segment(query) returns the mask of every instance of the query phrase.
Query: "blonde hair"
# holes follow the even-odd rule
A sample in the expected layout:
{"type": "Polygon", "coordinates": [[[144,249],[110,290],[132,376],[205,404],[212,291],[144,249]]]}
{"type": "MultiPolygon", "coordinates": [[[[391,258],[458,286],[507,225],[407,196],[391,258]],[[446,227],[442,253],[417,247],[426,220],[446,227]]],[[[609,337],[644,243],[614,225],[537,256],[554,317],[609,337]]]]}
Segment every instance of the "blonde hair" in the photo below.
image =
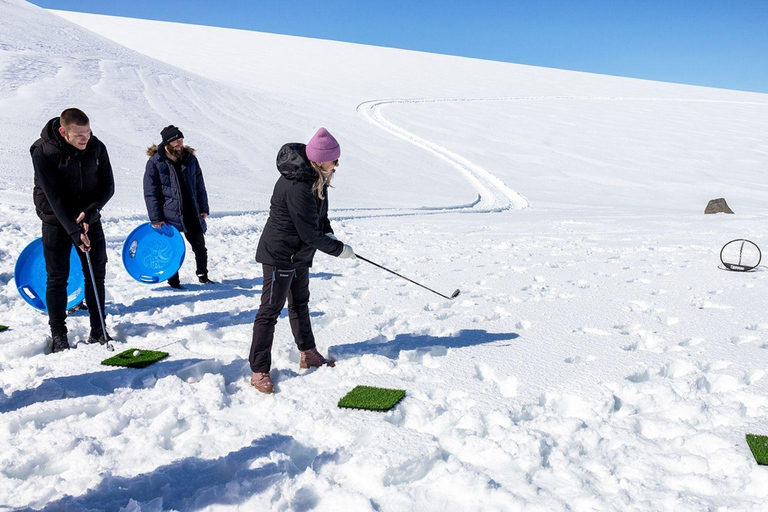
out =
{"type": "Polygon", "coordinates": [[[318,163],[311,161],[310,164],[317,174],[317,177],[312,187],[312,191],[321,200],[325,199],[323,192],[326,187],[330,185],[334,174],[334,170],[328,171],[324,170],[318,163]]]}

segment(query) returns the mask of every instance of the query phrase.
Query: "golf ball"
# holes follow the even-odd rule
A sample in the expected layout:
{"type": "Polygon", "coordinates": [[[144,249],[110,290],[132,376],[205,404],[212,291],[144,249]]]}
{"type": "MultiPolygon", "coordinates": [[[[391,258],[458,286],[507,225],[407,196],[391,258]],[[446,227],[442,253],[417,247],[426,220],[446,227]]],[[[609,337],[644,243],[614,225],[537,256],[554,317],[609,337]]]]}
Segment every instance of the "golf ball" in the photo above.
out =
{"type": "Polygon", "coordinates": [[[188,383],[190,384],[194,384],[196,382],[194,378],[192,377],[188,377],[187,382],[188,383]]]}
{"type": "Polygon", "coordinates": [[[138,350],[134,350],[133,352],[133,356],[136,357],[138,357],[140,355],[140,351],[138,350]]]}

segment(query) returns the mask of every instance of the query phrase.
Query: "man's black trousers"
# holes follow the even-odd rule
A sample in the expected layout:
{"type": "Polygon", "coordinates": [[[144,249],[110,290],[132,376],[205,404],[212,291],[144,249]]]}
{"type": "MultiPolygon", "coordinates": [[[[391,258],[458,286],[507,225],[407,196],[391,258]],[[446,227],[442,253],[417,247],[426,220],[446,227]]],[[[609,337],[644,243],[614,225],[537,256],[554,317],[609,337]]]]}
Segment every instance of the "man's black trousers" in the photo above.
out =
{"type": "MultiPolygon", "coordinates": [[[[62,226],[42,223],[42,237],[47,276],[47,284],[46,299],[51,331],[54,336],[67,333],[66,321],[67,287],[70,268],[70,255],[74,241],[62,226]]],[[[101,223],[89,224],[88,236],[91,243],[90,255],[100,302],[101,311],[104,312],[105,288],[104,284],[107,259],[105,239],[101,223]]],[[[85,254],[77,249],[85,279],[85,298],[90,314],[91,333],[101,335],[102,330],[91,278],[85,254]]]]}
{"type": "Polygon", "coordinates": [[[207,263],[207,251],[204,234],[202,230],[198,228],[199,229],[191,229],[184,233],[185,237],[192,247],[195,256],[196,268],[196,273],[198,276],[208,274],[207,263]]]}
{"type": "Polygon", "coordinates": [[[250,365],[253,372],[264,373],[269,372],[271,365],[271,351],[276,323],[287,298],[290,324],[297,347],[301,351],[312,349],[316,346],[311,326],[308,305],[310,295],[309,290],[309,268],[305,267],[294,270],[280,270],[270,265],[263,265],[263,281],[261,303],[253,325],[253,335],[249,358],[250,365]]]}
{"type": "MultiPolygon", "coordinates": [[[[208,271],[207,266],[207,251],[204,234],[202,230],[198,228],[195,230],[189,230],[183,234],[191,246],[195,256],[196,268],[196,275],[198,276],[207,275],[208,271]]],[[[179,278],[178,272],[168,280],[175,280],[178,282],[179,278]]]]}

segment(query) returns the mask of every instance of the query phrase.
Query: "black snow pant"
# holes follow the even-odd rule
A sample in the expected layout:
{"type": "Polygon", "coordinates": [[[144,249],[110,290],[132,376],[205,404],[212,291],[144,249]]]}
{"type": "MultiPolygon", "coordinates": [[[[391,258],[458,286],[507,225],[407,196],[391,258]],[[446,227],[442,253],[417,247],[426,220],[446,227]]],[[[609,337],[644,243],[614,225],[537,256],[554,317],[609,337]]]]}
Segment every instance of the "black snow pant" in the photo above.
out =
{"type": "MultiPolygon", "coordinates": [[[[202,229],[201,228],[189,230],[183,234],[191,246],[195,256],[196,268],[196,275],[199,277],[208,273],[207,264],[207,249],[205,243],[205,238],[202,229]]],[[[179,281],[179,277],[178,272],[168,280],[170,281],[179,281]]]]}
{"type": "MultiPolygon", "coordinates": [[[[70,255],[74,241],[62,226],[42,223],[42,235],[44,258],[46,263],[47,279],[46,299],[50,326],[52,335],[66,335],[67,331],[66,323],[67,289],[70,266],[70,255]]],[[[107,258],[105,238],[101,223],[89,224],[88,236],[91,243],[90,255],[100,302],[101,311],[104,312],[105,290],[105,278],[107,258]]],[[[97,336],[103,334],[90,274],[85,253],[77,249],[85,279],[85,300],[89,310],[91,332],[97,336]]]]}
{"type": "Polygon", "coordinates": [[[310,295],[309,290],[309,268],[305,267],[294,270],[280,270],[270,265],[263,264],[263,281],[261,303],[254,322],[252,344],[250,350],[249,361],[252,371],[256,373],[264,373],[269,372],[271,365],[271,351],[276,323],[287,298],[290,324],[297,347],[301,351],[312,349],[316,346],[310,320],[308,305],[310,295]]]}

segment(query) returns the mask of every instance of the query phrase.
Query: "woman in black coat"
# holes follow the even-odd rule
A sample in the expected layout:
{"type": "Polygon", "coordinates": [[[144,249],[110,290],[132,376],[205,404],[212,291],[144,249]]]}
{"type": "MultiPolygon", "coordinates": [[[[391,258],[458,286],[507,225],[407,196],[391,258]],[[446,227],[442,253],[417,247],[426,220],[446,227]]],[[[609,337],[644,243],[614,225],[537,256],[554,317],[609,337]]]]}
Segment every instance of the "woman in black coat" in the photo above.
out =
{"type": "Polygon", "coordinates": [[[281,175],[275,186],[270,204],[270,213],[258,244],[256,259],[263,267],[263,282],[261,304],[255,319],[249,361],[253,374],[250,382],[258,390],[265,393],[273,393],[273,384],[270,377],[271,353],[275,325],[287,298],[291,328],[301,354],[300,367],[334,366],[334,361],[324,358],[317,350],[311,326],[308,308],[309,296],[309,272],[316,249],[336,257],[355,259],[354,251],[335,237],[328,218],[328,188],[340,155],[340,147],[337,141],[325,128],[320,128],[308,144],[290,143],[283,146],[277,154],[277,168],[281,175]]]}

